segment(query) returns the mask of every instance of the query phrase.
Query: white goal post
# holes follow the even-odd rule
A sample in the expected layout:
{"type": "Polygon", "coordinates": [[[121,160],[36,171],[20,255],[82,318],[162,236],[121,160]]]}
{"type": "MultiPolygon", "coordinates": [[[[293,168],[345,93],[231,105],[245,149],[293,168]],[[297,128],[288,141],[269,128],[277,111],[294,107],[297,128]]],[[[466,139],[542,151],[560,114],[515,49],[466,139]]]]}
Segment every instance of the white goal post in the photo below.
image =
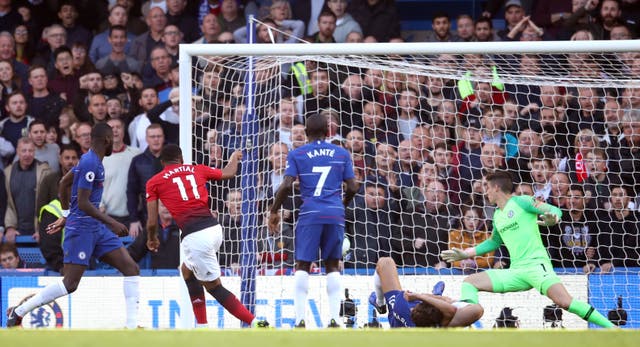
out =
{"type": "MultiPolygon", "coordinates": [[[[561,228],[547,231],[544,237],[555,265],[571,290],[605,314],[614,308],[619,295],[629,315],[629,327],[640,328],[640,289],[635,262],[628,236],[623,247],[615,234],[621,231],[616,221],[607,218],[614,214],[610,191],[600,197],[600,186],[588,180],[600,170],[596,163],[602,151],[620,181],[606,181],[607,188],[623,187],[630,201],[623,207],[640,212],[640,157],[612,157],[605,147],[578,147],[583,136],[597,137],[596,142],[629,141],[640,134],[624,136],[623,126],[640,121],[640,61],[640,40],[615,41],[575,41],[336,44],[181,44],[179,57],[180,89],[180,143],[185,163],[211,163],[214,156],[226,157],[231,149],[221,145],[221,153],[212,153],[206,138],[214,123],[200,123],[202,116],[215,117],[202,107],[203,88],[218,94],[220,111],[225,118],[215,134],[216,138],[237,136],[234,147],[246,151],[238,184],[232,187],[241,191],[243,223],[238,235],[246,241],[233,252],[239,267],[229,273],[237,275],[243,303],[254,310],[261,291],[290,297],[290,278],[278,277],[256,281],[255,276],[290,273],[273,265],[257,265],[265,260],[257,235],[262,233],[266,184],[271,146],[282,133],[274,128],[279,121],[279,104],[285,77],[292,88],[305,86],[289,69],[295,62],[315,61],[306,73],[310,76],[313,68],[326,70],[333,100],[309,112],[323,112],[338,119],[336,141],[350,147],[353,130],[362,135],[362,177],[358,177],[363,187],[350,211],[352,215],[347,233],[352,245],[344,265],[349,276],[370,276],[376,263],[369,253],[357,253],[379,236],[368,235],[370,224],[386,225],[390,231],[388,252],[398,261],[407,260],[403,278],[411,290],[425,290],[411,286],[432,285],[439,277],[449,284],[446,295],[456,298],[463,274],[471,273],[479,266],[441,269],[436,251],[454,243],[451,231],[464,228],[463,220],[470,209],[479,208],[489,224],[491,209],[485,204],[476,205],[484,173],[500,168],[511,171],[518,189],[529,188],[536,198],[565,204],[565,216],[577,209],[569,202],[577,185],[584,202],[583,210],[592,209],[593,217],[578,226],[578,221],[565,221],[561,228]],[[363,95],[358,113],[344,107],[350,100],[343,83],[351,75],[358,75],[364,81],[367,70],[380,71],[381,84],[370,90],[375,106],[393,123],[394,134],[384,133],[397,139],[388,154],[402,168],[403,141],[418,158],[408,158],[409,185],[395,174],[382,174],[385,184],[368,179],[376,174],[378,148],[385,143],[380,136],[367,138],[363,95]],[[428,204],[430,188],[436,196],[442,188],[434,181],[442,181],[446,197],[445,209],[456,210],[443,219],[451,226],[433,239],[417,237],[415,217],[429,214],[428,209],[415,204],[428,204]],[[385,196],[387,204],[396,203],[387,220],[371,223],[367,199],[369,187],[385,196]],[[448,80],[440,84],[455,107],[453,126],[441,115],[444,101],[433,102],[426,79],[448,80]],[[445,155],[458,157],[464,150],[472,160],[438,163],[435,127],[446,127],[445,155]],[[612,133],[606,120],[609,100],[616,100],[620,133],[612,133]],[[588,96],[592,114],[598,114],[598,131],[587,127],[581,115],[588,96]],[[413,94],[415,115],[404,119],[400,104],[405,92],[413,94]],[[539,136],[539,153],[525,157],[518,145],[539,136]],[[215,86],[206,86],[201,76],[217,66],[221,69],[215,86]],[[545,130],[549,122],[562,122],[568,131],[555,133],[545,130]],[[457,186],[439,172],[455,167],[457,186]],[[517,114],[507,126],[506,103],[513,104],[517,114]],[[537,70],[523,68],[524,57],[535,57],[537,70]],[[478,130],[477,149],[463,147],[474,139],[470,129],[478,130]],[[257,79],[268,79],[263,86],[255,86],[256,71],[269,70],[257,79]],[[480,83],[489,87],[489,101],[481,99],[480,83]],[[554,184],[554,173],[561,173],[571,181],[554,184]],[[535,128],[535,133],[526,139],[518,139],[524,129],[535,128]],[[598,274],[608,270],[606,259],[616,257],[609,274],[598,274]],[[503,117],[492,131],[490,118],[503,117]],[[564,195],[556,196],[554,189],[564,184],[564,195]],[[456,64],[445,64],[444,57],[455,56],[456,64]],[[457,169],[470,162],[466,175],[457,169]],[[472,74],[474,60],[483,67],[472,74]],[[497,154],[484,154],[490,152],[490,145],[495,145],[497,154]],[[418,149],[425,137],[432,141],[418,149]],[[258,267],[274,271],[255,272],[258,267]],[[578,236],[577,230],[592,230],[578,236]],[[533,177],[544,170],[544,178],[533,177]],[[255,288],[259,286],[267,282],[269,288],[255,288]],[[554,106],[544,105],[547,97],[554,106]],[[431,165],[435,176],[429,179],[431,165]],[[551,88],[551,96],[542,89],[551,88]],[[500,102],[492,96],[500,93],[500,102]],[[486,159],[498,167],[482,162],[486,159]]],[[[520,315],[521,327],[542,327],[542,303],[534,292],[514,296],[494,294],[481,297],[486,307],[482,325],[487,328],[505,305],[515,307],[514,315],[520,315]]],[[[346,282],[363,286],[354,294],[360,309],[369,313],[357,323],[365,324],[372,313],[366,302],[373,280],[354,277],[346,282]]],[[[304,120],[306,91],[291,96],[298,121],[304,120]]],[[[585,327],[582,321],[565,312],[565,327],[585,327]]],[[[214,202],[213,209],[222,221],[229,211],[219,202],[214,202]]],[[[213,199],[224,200],[232,189],[226,186],[213,199]]],[[[423,230],[439,219],[426,220],[423,230]]],[[[640,248],[640,234],[633,241],[640,248]]],[[[497,252],[491,264],[500,262],[497,252]]],[[[274,322],[279,327],[289,323],[274,322]]]]}

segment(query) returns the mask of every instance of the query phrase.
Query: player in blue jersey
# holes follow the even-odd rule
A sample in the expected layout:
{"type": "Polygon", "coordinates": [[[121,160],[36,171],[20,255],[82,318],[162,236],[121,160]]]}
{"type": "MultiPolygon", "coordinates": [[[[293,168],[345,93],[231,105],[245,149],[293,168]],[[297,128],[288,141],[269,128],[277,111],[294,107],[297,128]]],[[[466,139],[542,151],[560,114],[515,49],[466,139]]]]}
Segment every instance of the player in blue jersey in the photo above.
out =
{"type": "Polygon", "coordinates": [[[125,249],[117,235],[124,236],[128,234],[126,227],[98,209],[103,190],[104,175],[103,158],[111,154],[113,142],[113,132],[107,123],[97,123],[91,132],[92,144],[90,150],[82,156],[78,164],[61,179],[59,186],[60,198],[64,216],[48,226],[48,233],[52,234],[65,227],[63,248],[64,254],[63,280],[47,286],[41,291],[20,305],[9,309],[6,327],[19,326],[25,314],[60,297],[70,294],[76,290],[92,255],[117,269],[124,275],[124,290],[126,309],[126,328],[137,328],[137,321],[139,294],[139,268],[125,249]]]}
{"type": "MultiPolygon", "coordinates": [[[[462,327],[470,325],[482,317],[484,311],[480,305],[457,301],[440,295],[418,293],[402,290],[395,262],[391,257],[383,257],[378,260],[374,277],[375,292],[371,294],[370,302],[380,314],[388,313],[388,320],[391,328],[432,327],[462,327]]],[[[444,286],[438,290],[443,291],[444,286]]]]}
{"type": "Polygon", "coordinates": [[[305,327],[305,313],[309,283],[308,282],[310,264],[318,258],[318,250],[325,261],[327,276],[327,291],[329,300],[330,320],[329,327],[338,327],[340,303],[342,295],[339,262],[342,257],[342,245],[344,237],[345,217],[345,207],[352,199],[358,190],[358,184],[355,179],[352,161],[350,155],[344,148],[325,142],[325,138],[328,127],[326,118],[318,113],[309,117],[306,122],[306,131],[308,143],[289,153],[285,173],[285,177],[276,194],[269,218],[269,229],[275,233],[279,232],[280,215],[279,210],[283,202],[290,194],[294,181],[298,179],[302,203],[295,231],[295,256],[296,262],[294,303],[297,327],[305,327]],[[343,198],[342,185],[346,181],[345,193],[343,198]]]}

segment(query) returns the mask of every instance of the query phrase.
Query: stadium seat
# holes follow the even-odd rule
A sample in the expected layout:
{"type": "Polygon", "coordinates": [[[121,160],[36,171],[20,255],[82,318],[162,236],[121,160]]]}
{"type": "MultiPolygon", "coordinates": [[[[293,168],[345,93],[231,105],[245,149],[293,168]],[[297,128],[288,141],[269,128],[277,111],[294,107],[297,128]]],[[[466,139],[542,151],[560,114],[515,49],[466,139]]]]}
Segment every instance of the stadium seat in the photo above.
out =
{"type": "Polygon", "coordinates": [[[19,236],[21,235],[17,236],[15,242],[18,248],[19,247],[37,247],[37,242],[33,239],[34,238],[30,235],[19,236]]]}
{"type": "Polygon", "coordinates": [[[18,252],[21,259],[26,263],[28,267],[43,267],[46,265],[46,261],[43,256],[39,248],[35,247],[18,247],[18,252]]]}

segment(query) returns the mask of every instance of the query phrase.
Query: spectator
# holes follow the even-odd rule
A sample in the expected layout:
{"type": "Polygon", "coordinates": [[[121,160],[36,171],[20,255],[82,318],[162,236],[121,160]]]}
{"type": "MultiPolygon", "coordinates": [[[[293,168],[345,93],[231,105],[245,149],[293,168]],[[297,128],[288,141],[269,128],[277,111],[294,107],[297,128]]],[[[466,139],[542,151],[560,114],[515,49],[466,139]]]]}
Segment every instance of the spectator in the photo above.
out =
{"type": "Polygon", "coordinates": [[[567,113],[567,120],[570,133],[574,134],[583,129],[588,129],[598,135],[604,134],[604,119],[602,111],[602,106],[599,101],[600,96],[598,94],[596,88],[586,87],[578,87],[576,95],[577,103],[570,103],[567,113]]]}
{"type": "MultiPolygon", "coordinates": [[[[525,11],[523,10],[522,3],[518,0],[508,0],[505,5],[505,11],[504,15],[506,26],[503,30],[498,31],[498,35],[502,41],[509,41],[508,35],[517,25],[523,21],[525,15],[525,11]]],[[[516,34],[511,40],[519,40],[519,34],[516,34]]]]}
{"type": "MultiPolygon", "coordinates": [[[[52,172],[57,172],[59,169],[59,161],[58,163],[60,149],[58,145],[46,143],[46,136],[47,132],[45,123],[39,119],[35,119],[29,124],[27,136],[32,140],[35,147],[35,159],[42,163],[47,163],[52,172]]],[[[17,155],[14,160],[15,161],[19,160],[17,155]]]]}
{"type": "Polygon", "coordinates": [[[23,135],[27,133],[28,124],[34,119],[26,113],[27,106],[25,96],[20,91],[15,91],[7,96],[6,101],[5,109],[8,114],[8,117],[0,121],[0,136],[9,141],[14,148],[17,148],[18,141],[23,135]]]}
{"type": "Polygon", "coordinates": [[[65,0],[60,2],[57,14],[61,24],[66,32],[66,41],[71,45],[76,43],[80,43],[87,47],[90,45],[92,38],[92,33],[86,28],[77,22],[79,14],[75,2],[71,0],[65,0]]]}
{"type": "MultiPolygon", "coordinates": [[[[147,114],[153,108],[158,105],[158,99],[157,92],[152,87],[147,87],[143,89],[139,102],[143,112],[135,117],[128,126],[128,132],[131,143],[131,146],[135,147],[144,152],[148,145],[146,139],[148,136],[148,127],[151,123],[151,121],[147,114]]],[[[164,131],[163,133],[163,142],[164,140],[164,131]]]]}
{"type": "Polygon", "coordinates": [[[81,76],[95,70],[95,66],[88,57],[88,46],[77,42],[72,45],[71,49],[73,66],[73,70],[80,76],[81,76]]]}
{"type": "Polygon", "coordinates": [[[409,138],[411,141],[411,143],[417,152],[417,160],[420,165],[426,161],[426,160],[431,158],[431,154],[430,151],[432,150],[433,142],[433,137],[430,136],[430,131],[431,127],[427,124],[423,124],[418,126],[414,128],[409,138]]]}
{"type": "Polygon", "coordinates": [[[619,147],[622,134],[622,127],[621,122],[624,111],[620,106],[618,100],[613,98],[607,100],[604,104],[603,114],[605,126],[604,133],[600,140],[601,143],[606,146],[607,151],[615,150],[619,147]]]}
{"type": "Polygon", "coordinates": [[[362,29],[364,38],[371,36],[375,38],[377,42],[387,42],[394,38],[401,38],[400,21],[394,2],[389,0],[353,0],[350,4],[348,11],[360,25],[362,29]]]}
{"type": "MultiPolygon", "coordinates": [[[[586,181],[589,175],[588,168],[586,164],[587,154],[600,147],[599,144],[599,138],[594,132],[589,129],[583,129],[578,132],[574,138],[572,152],[574,157],[567,160],[565,170],[568,171],[573,182],[582,184],[586,181]]],[[[559,168],[564,169],[561,165],[559,168]]]]}
{"type": "Polygon", "coordinates": [[[19,76],[14,73],[13,66],[7,61],[0,61],[0,101],[5,101],[8,95],[15,91],[23,92],[22,82],[19,76]]]}
{"type": "MultiPolygon", "coordinates": [[[[571,12],[568,17],[563,18],[562,24],[563,28],[558,36],[559,39],[566,39],[570,37],[575,33],[581,30],[585,30],[589,32],[593,35],[601,33],[595,19],[597,14],[595,10],[599,4],[599,0],[577,0],[572,2],[571,12]]],[[[600,34],[598,38],[601,39],[600,34]]]]}
{"type": "Polygon", "coordinates": [[[59,95],[50,92],[47,87],[48,79],[44,66],[34,65],[29,68],[29,83],[32,87],[32,91],[27,97],[28,108],[32,114],[37,115],[38,119],[42,120],[47,126],[51,125],[58,126],[60,122],[58,118],[62,110],[66,103],[64,99],[60,98],[59,95]]]}
{"type": "Polygon", "coordinates": [[[78,78],[80,73],[74,69],[72,52],[67,46],[61,46],[53,52],[55,70],[48,81],[48,89],[53,92],[59,94],[70,106],[76,99],[78,90],[81,86],[78,78]]]}
{"type": "Polygon", "coordinates": [[[41,65],[46,67],[49,74],[52,74],[54,70],[55,58],[55,53],[57,49],[64,46],[67,47],[66,30],[60,25],[54,24],[49,27],[44,29],[43,34],[43,38],[46,42],[46,46],[42,48],[33,60],[33,64],[41,65]]]}
{"type": "Polygon", "coordinates": [[[551,175],[550,181],[550,185],[551,189],[549,197],[547,201],[552,204],[561,208],[565,207],[567,202],[568,194],[571,183],[569,177],[566,173],[560,172],[556,172],[551,175]]]}
{"type": "Polygon", "coordinates": [[[561,221],[550,229],[550,242],[548,248],[553,265],[558,267],[580,269],[585,273],[589,273],[594,271],[598,260],[597,245],[598,226],[594,217],[585,208],[586,199],[583,191],[581,187],[575,185],[570,188],[568,198],[561,221]]]}
{"type": "Polygon", "coordinates": [[[37,192],[36,205],[40,206],[38,214],[38,221],[39,225],[38,230],[40,238],[39,245],[42,254],[46,261],[47,267],[55,271],[62,273],[63,263],[63,251],[62,247],[63,233],[60,232],[52,234],[47,233],[47,227],[61,217],[62,210],[60,202],[58,198],[58,184],[61,178],[77,164],[79,160],[79,153],[77,149],[70,145],[64,145],[60,148],[59,161],[59,167],[57,171],[53,171],[44,177],[41,185],[41,189],[37,192]]]}
{"type": "MultiPolygon", "coordinates": [[[[126,9],[127,17],[127,21],[126,25],[127,31],[131,33],[136,36],[142,35],[148,28],[147,24],[142,19],[147,13],[143,8],[141,12],[141,7],[138,0],[116,0],[114,4],[122,6],[126,9]]],[[[102,22],[102,29],[108,28],[107,22],[102,22]]],[[[166,6],[162,9],[166,14],[166,6]]]]}
{"type": "Polygon", "coordinates": [[[96,69],[80,77],[79,82],[79,90],[74,103],[74,112],[79,121],[87,122],[91,121],[92,117],[91,113],[89,111],[89,106],[92,96],[97,95],[102,95],[104,91],[104,82],[101,74],[96,69]]]}
{"type": "Polygon", "coordinates": [[[15,28],[15,27],[23,23],[23,19],[21,15],[18,11],[18,7],[14,3],[13,1],[2,1],[0,4],[0,11],[3,15],[2,17],[2,21],[0,21],[0,32],[5,32],[3,31],[12,32],[15,28]]]}
{"type": "MultiPolygon", "coordinates": [[[[201,37],[193,42],[194,44],[205,43],[216,43],[218,35],[221,33],[221,30],[218,18],[215,14],[210,13],[205,16],[200,27],[200,29],[203,34],[201,37]]],[[[246,40],[238,41],[237,37],[236,42],[245,44],[246,40]]],[[[236,29],[240,30],[241,28],[236,29]]],[[[234,36],[235,38],[235,31],[234,36]]],[[[185,39],[186,42],[186,36],[185,39]]]]}
{"type": "Polygon", "coordinates": [[[79,148],[80,149],[81,155],[87,153],[91,146],[91,131],[92,127],[90,123],[84,122],[78,123],[75,131],[75,135],[74,139],[73,139],[79,148]]]}
{"type": "Polygon", "coordinates": [[[160,153],[163,147],[164,139],[164,134],[160,125],[156,124],[150,124],[146,130],[146,141],[148,145],[144,151],[133,158],[129,167],[126,193],[127,197],[127,207],[130,223],[128,229],[131,237],[135,237],[143,231],[142,221],[146,220],[146,205],[144,201],[146,182],[154,175],[162,170],[162,166],[159,159],[160,153]]]}
{"type": "Polygon", "coordinates": [[[637,148],[640,144],[640,110],[636,109],[630,109],[624,113],[621,121],[624,137],[620,141],[620,146],[618,150],[611,151],[610,163],[614,164],[609,169],[613,172],[619,174],[624,184],[629,185],[635,193],[640,192],[640,152],[637,148]]]}
{"type": "Polygon", "coordinates": [[[532,158],[537,158],[542,156],[542,138],[539,133],[531,129],[523,129],[518,136],[518,148],[517,155],[507,160],[507,168],[511,173],[517,183],[525,182],[526,183],[532,183],[531,173],[529,165],[532,158]]]}
{"type": "Polygon", "coordinates": [[[448,267],[439,257],[440,252],[448,248],[448,234],[451,229],[457,227],[456,216],[452,207],[448,203],[445,187],[441,182],[433,181],[426,186],[423,193],[425,198],[424,204],[420,204],[401,213],[401,224],[393,226],[392,239],[393,253],[399,253],[402,260],[401,264],[408,266],[430,266],[440,269],[448,267]]]}
{"type": "Polygon", "coordinates": [[[23,24],[24,25],[18,25],[13,32],[13,36],[15,41],[16,60],[24,64],[29,65],[34,57],[35,55],[35,41],[31,35],[27,26],[23,24]]]}
{"type": "Polygon", "coordinates": [[[608,273],[613,271],[617,267],[619,268],[636,267],[640,266],[640,255],[638,251],[640,248],[640,213],[629,208],[631,200],[628,189],[626,187],[618,185],[613,185],[609,187],[611,191],[610,202],[611,209],[600,216],[599,220],[599,230],[597,239],[599,260],[599,268],[601,273],[608,273]]]}
{"type": "Polygon", "coordinates": [[[448,149],[444,143],[439,143],[433,147],[432,156],[436,169],[436,178],[445,185],[447,190],[448,200],[451,204],[458,205],[460,202],[460,178],[457,166],[452,165],[453,153],[448,149]]]}
{"type": "Polygon", "coordinates": [[[341,43],[346,43],[347,35],[352,32],[357,32],[362,34],[362,29],[356,20],[347,11],[347,7],[348,3],[347,0],[326,0],[325,5],[336,17],[336,27],[333,36],[336,42],[341,43]]]}
{"type": "MultiPolygon", "coordinates": [[[[89,51],[89,56],[92,62],[95,63],[102,58],[108,56],[111,52],[112,47],[109,41],[110,28],[94,36],[89,51]]],[[[128,17],[126,8],[120,5],[116,5],[110,8],[108,20],[109,28],[117,25],[127,27],[128,17]]],[[[135,39],[135,35],[127,31],[126,35],[125,54],[129,54],[131,42],[135,39]]]]}
{"type": "Polygon", "coordinates": [[[477,42],[481,42],[500,41],[499,37],[495,34],[493,28],[493,24],[491,20],[487,18],[480,18],[475,22],[474,29],[474,36],[477,42]]]}
{"type": "Polygon", "coordinates": [[[239,189],[230,189],[226,195],[225,204],[225,212],[220,220],[224,231],[223,241],[219,251],[220,257],[220,265],[226,268],[233,275],[240,275],[240,269],[241,242],[242,238],[241,230],[242,224],[242,191],[239,189]]]}
{"type": "Polygon", "coordinates": [[[147,247],[147,233],[143,232],[139,233],[133,242],[127,247],[127,251],[134,261],[139,262],[148,254],[150,255],[150,269],[175,269],[179,267],[180,263],[180,231],[167,208],[160,202],[158,205],[159,223],[160,227],[158,231],[158,238],[161,242],[156,252],[150,252],[147,247]]]}
{"type": "Polygon", "coordinates": [[[346,221],[348,225],[345,236],[350,239],[351,246],[349,251],[350,253],[345,259],[345,267],[366,268],[370,269],[374,268],[379,258],[390,256],[391,252],[391,220],[390,207],[388,202],[386,186],[377,184],[373,182],[367,182],[364,189],[364,194],[356,197],[350,208],[346,209],[346,221]]]}
{"type": "Polygon", "coordinates": [[[186,11],[185,10],[187,2],[186,0],[167,0],[167,11],[166,15],[167,19],[167,25],[176,25],[184,35],[185,42],[194,42],[199,36],[197,19],[186,11]]]}
{"type": "Polygon", "coordinates": [[[50,167],[45,163],[41,163],[35,159],[35,146],[33,142],[30,138],[22,138],[18,141],[17,150],[18,161],[10,165],[4,169],[5,177],[5,185],[7,193],[7,210],[5,216],[5,242],[14,243],[17,235],[32,236],[34,240],[39,241],[39,234],[36,232],[38,212],[36,204],[36,193],[41,186],[44,177],[50,173],[50,167]]]}
{"type": "Polygon", "coordinates": [[[339,98],[335,96],[330,89],[332,84],[329,76],[329,72],[326,66],[320,66],[316,69],[309,72],[309,76],[312,89],[312,94],[303,95],[297,96],[298,106],[304,108],[298,112],[307,116],[311,114],[323,109],[335,109],[339,108],[340,102],[339,98]]]}
{"type": "Polygon", "coordinates": [[[532,14],[532,20],[545,30],[550,39],[557,39],[558,35],[561,31],[564,23],[565,18],[570,17],[572,9],[572,0],[540,0],[536,2],[534,10],[532,14]]]}
{"type": "MultiPolygon", "coordinates": [[[[460,225],[460,229],[456,230],[450,230],[449,237],[448,249],[458,248],[459,249],[465,249],[469,247],[474,247],[489,238],[491,234],[486,228],[484,215],[481,208],[468,206],[462,206],[462,219],[460,225]]],[[[489,252],[480,257],[470,258],[452,263],[452,268],[462,269],[465,273],[470,272],[475,272],[481,269],[491,268],[493,264],[493,258],[494,252],[489,252]]]]}
{"type": "Polygon", "coordinates": [[[460,41],[456,34],[451,33],[451,25],[450,20],[448,14],[441,12],[436,12],[432,18],[432,30],[427,32],[426,36],[425,41],[430,42],[455,42],[460,41]]]}
{"type": "Polygon", "coordinates": [[[481,175],[480,168],[483,166],[480,160],[482,149],[482,145],[481,124],[480,120],[474,117],[470,119],[468,126],[459,128],[462,140],[458,143],[457,147],[459,167],[459,171],[461,182],[461,192],[470,192],[472,181],[478,179],[481,175]]]}
{"type": "Polygon", "coordinates": [[[27,264],[20,258],[16,245],[12,243],[6,243],[0,245],[0,264],[2,265],[2,269],[8,270],[24,268],[27,268],[27,264]]]}
{"type": "Polygon", "coordinates": [[[353,31],[349,33],[348,33],[345,40],[346,43],[362,43],[364,42],[364,38],[361,32],[353,31]]]}
{"type": "Polygon", "coordinates": [[[114,25],[109,28],[108,42],[111,44],[111,52],[95,62],[95,67],[104,74],[111,69],[116,69],[125,72],[136,72],[140,73],[142,69],[142,62],[147,58],[139,60],[125,53],[125,47],[127,43],[126,32],[126,27],[119,25],[114,25]]]}
{"type": "Polygon", "coordinates": [[[307,143],[307,139],[305,131],[305,126],[302,124],[296,124],[292,127],[290,139],[291,145],[290,151],[291,150],[292,150],[302,146],[307,143]]]}
{"type": "Polygon", "coordinates": [[[618,176],[607,171],[607,160],[606,153],[602,148],[597,148],[592,151],[587,153],[585,163],[589,177],[584,181],[584,187],[585,195],[589,198],[585,207],[594,213],[598,213],[610,210],[610,187],[621,184],[618,176]]]}
{"type": "Polygon", "coordinates": [[[74,137],[71,128],[76,122],[77,124],[77,119],[74,112],[72,106],[65,106],[61,111],[59,118],[58,116],[59,122],[59,128],[61,132],[60,135],[61,140],[60,142],[64,144],[71,144],[74,137]]]}
{"type": "MultiPolygon", "coordinates": [[[[177,26],[173,25],[169,25],[165,27],[162,37],[162,43],[171,57],[173,62],[178,62],[179,45],[183,39],[183,35],[177,26]]],[[[220,38],[224,33],[221,33],[218,37],[218,41],[220,42],[220,38]]],[[[231,33],[225,33],[230,35],[231,35],[231,40],[233,40],[233,37],[231,33]]]]}
{"type": "Polygon", "coordinates": [[[318,17],[318,32],[314,33],[311,37],[306,38],[306,40],[312,43],[337,43],[333,35],[335,31],[336,27],[336,23],[337,19],[334,13],[330,11],[322,11],[318,17]]]}
{"type": "Polygon", "coordinates": [[[179,90],[177,87],[172,89],[167,100],[158,104],[149,110],[146,115],[151,123],[156,123],[162,126],[165,136],[166,143],[178,144],[179,140],[179,118],[178,114],[179,100],[179,90]]]}
{"type": "Polygon", "coordinates": [[[410,139],[407,139],[400,142],[398,146],[398,160],[394,166],[394,171],[398,176],[397,184],[402,188],[407,187],[413,187],[417,181],[416,175],[419,171],[420,167],[418,159],[419,154],[416,148],[412,144],[410,139]]]}
{"type": "Polygon", "coordinates": [[[466,14],[462,14],[457,17],[456,26],[456,34],[458,38],[462,41],[468,42],[474,40],[474,20],[470,15],[466,14]]]}
{"type": "Polygon", "coordinates": [[[622,21],[622,12],[620,6],[620,2],[617,0],[603,0],[600,9],[598,20],[599,27],[598,28],[599,33],[597,33],[593,36],[606,40],[611,39],[611,31],[615,24],[622,21]]]}
{"type": "Polygon", "coordinates": [[[145,19],[148,26],[149,30],[140,35],[133,40],[131,44],[130,56],[135,59],[141,64],[147,62],[151,51],[154,47],[162,45],[162,40],[165,28],[167,25],[167,19],[164,11],[159,7],[153,7],[147,14],[145,19]]]}
{"type": "Polygon", "coordinates": [[[518,141],[512,133],[505,131],[504,117],[502,108],[486,108],[483,113],[481,120],[483,126],[482,135],[482,139],[483,143],[493,143],[498,145],[505,151],[505,157],[507,160],[515,156],[518,150],[517,145],[518,141]]]}
{"type": "Polygon", "coordinates": [[[381,104],[375,101],[364,101],[362,117],[363,127],[363,133],[365,141],[367,153],[371,155],[375,154],[375,147],[377,142],[385,143],[397,148],[399,141],[397,129],[394,122],[393,122],[387,117],[381,104]]]}
{"type": "Polygon", "coordinates": [[[152,75],[143,76],[143,82],[144,86],[153,88],[159,92],[171,87],[170,76],[172,61],[171,57],[168,52],[167,49],[161,46],[157,46],[151,50],[150,57],[150,62],[152,69],[152,75]]]}
{"type": "Polygon", "coordinates": [[[218,16],[218,21],[220,25],[220,32],[233,32],[239,28],[246,26],[245,16],[244,18],[243,10],[239,8],[239,2],[236,0],[220,0],[220,13],[218,16]]]}
{"type": "Polygon", "coordinates": [[[551,193],[552,191],[550,179],[553,174],[553,167],[551,162],[549,159],[542,157],[532,157],[529,164],[531,172],[532,182],[532,187],[534,192],[533,196],[541,201],[548,202],[550,201],[551,193]]]}
{"type": "Polygon", "coordinates": [[[293,19],[302,21],[304,26],[306,27],[306,32],[303,32],[303,37],[305,34],[309,36],[318,31],[317,21],[315,20],[321,12],[322,10],[328,8],[325,6],[326,0],[295,0],[294,5],[291,9],[293,19]]]}
{"type": "MultiPolygon", "coordinates": [[[[261,20],[261,23],[256,24],[256,43],[298,43],[303,36],[304,30],[304,24],[302,21],[294,20],[284,20],[278,24],[273,19],[266,17],[261,20]],[[286,35],[283,32],[291,34],[286,35]]],[[[247,43],[246,27],[240,27],[233,34],[235,43],[247,43]]]]}
{"type": "Polygon", "coordinates": [[[4,32],[0,31],[0,60],[9,61],[12,65],[16,75],[20,76],[21,80],[26,80],[28,72],[28,66],[23,63],[16,60],[15,43],[14,37],[12,36],[10,32],[4,32]]]}

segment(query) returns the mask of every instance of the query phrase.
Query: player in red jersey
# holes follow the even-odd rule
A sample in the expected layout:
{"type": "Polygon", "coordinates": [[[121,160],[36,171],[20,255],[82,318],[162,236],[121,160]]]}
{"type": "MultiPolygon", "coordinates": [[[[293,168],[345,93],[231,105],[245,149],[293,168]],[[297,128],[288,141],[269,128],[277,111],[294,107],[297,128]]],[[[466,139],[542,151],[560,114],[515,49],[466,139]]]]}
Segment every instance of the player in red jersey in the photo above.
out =
{"type": "Polygon", "coordinates": [[[203,165],[184,164],[181,150],[177,145],[169,144],[163,148],[160,157],[164,169],[149,180],[146,187],[148,219],[147,224],[148,239],[147,246],[151,251],[157,251],[160,244],[157,233],[158,225],[158,199],[162,202],[171,213],[182,232],[181,242],[185,257],[181,270],[189,291],[197,321],[206,324],[206,308],[202,286],[228,311],[242,321],[254,327],[268,327],[268,322],[259,320],[230,292],[222,284],[220,280],[221,272],[217,254],[223,239],[222,227],[212,215],[208,205],[208,192],[205,184],[211,180],[226,180],[235,176],[242,154],[239,150],[232,154],[226,167],[221,170],[203,165]]]}

